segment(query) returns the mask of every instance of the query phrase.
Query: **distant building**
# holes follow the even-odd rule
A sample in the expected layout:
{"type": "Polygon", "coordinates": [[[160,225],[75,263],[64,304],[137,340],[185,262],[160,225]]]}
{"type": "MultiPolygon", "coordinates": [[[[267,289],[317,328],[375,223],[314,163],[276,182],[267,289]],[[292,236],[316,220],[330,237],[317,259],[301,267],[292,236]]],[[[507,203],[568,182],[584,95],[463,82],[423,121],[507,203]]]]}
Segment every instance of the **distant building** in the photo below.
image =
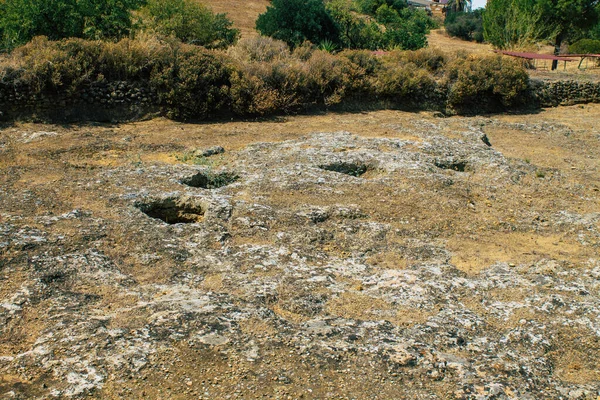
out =
{"type": "Polygon", "coordinates": [[[414,7],[425,8],[429,8],[433,1],[429,0],[407,0],[408,5],[414,7]]]}
{"type": "Polygon", "coordinates": [[[443,20],[445,17],[446,9],[448,2],[448,0],[434,0],[430,6],[431,12],[434,17],[438,18],[443,20]]]}
{"type": "Polygon", "coordinates": [[[445,15],[445,11],[448,1],[449,0],[407,0],[408,5],[412,7],[419,8],[425,8],[429,12],[430,12],[432,16],[442,19],[444,19],[445,15]]]}

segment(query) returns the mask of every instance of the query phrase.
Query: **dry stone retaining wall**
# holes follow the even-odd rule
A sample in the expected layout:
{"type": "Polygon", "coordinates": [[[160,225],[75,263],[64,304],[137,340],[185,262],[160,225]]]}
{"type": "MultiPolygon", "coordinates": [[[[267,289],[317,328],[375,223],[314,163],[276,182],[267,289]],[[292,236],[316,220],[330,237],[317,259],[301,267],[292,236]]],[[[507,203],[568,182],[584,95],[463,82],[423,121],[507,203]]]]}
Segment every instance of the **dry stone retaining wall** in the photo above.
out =
{"type": "Polygon", "coordinates": [[[0,120],[27,119],[51,120],[55,121],[90,120],[105,121],[138,119],[151,112],[157,111],[159,102],[156,92],[143,82],[112,81],[114,82],[96,82],[88,85],[83,89],[74,93],[57,91],[40,93],[26,86],[14,85],[0,85],[0,120]]]}
{"type": "MultiPolygon", "coordinates": [[[[118,121],[139,119],[149,114],[163,112],[163,107],[155,90],[147,82],[104,81],[90,84],[80,91],[73,93],[57,90],[40,93],[27,86],[0,84],[0,120],[11,120],[30,119],[48,121],[83,121],[87,120],[102,121],[118,121]]],[[[571,104],[600,102],[600,82],[551,81],[532,80],[530,86],[531,101],[528,105],[536,107],[551,107],[571,104]]],[[[446,104],[428,104],[422,106],[427,109],[444,110],[446,104]]],[[[443,103],[444,98],[438,100],[443,103]]]]}
{"type": "Polygon", "coordinates": [[[538,104],[543,107],[553,107],[561,105],[569,105],[579,103],[595,103],[600,102],[600,82],[580,82],[569,80],[564,81],[532,81],[531,86],[533,95],[537,98],[538,104]]]}

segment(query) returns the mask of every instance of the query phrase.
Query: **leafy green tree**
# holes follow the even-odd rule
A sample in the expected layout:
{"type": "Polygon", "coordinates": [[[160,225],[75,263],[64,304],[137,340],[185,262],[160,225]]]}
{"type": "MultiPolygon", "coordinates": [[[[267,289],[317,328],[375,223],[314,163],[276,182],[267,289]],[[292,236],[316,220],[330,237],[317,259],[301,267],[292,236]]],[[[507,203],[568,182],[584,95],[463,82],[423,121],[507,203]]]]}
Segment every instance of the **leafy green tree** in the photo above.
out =
{"type": "Polygon", "coordinates": [[[515,47],[521,47],[548,36],[549,32],[549,26],[543,24],[541,11],[536,6],[536,0],[489,0],[483,15],[483,31],[485,40],[498,48],[503,49],[515,47]]]}
{"type": "MultiPolygon", "coordinates": [[[[555,28],[555,32],[546,38],[553,40],[555,48],[555,54],[559,55],[562,42],[572,38],[578,29],[588,29],[594,26],[598,21],[598,0],[537,0],[536,6],[540,10],[544,24],[555,28]]],[[[557,61],[553,61],[553,70],[557,65],[557,61]]]]}
{"type": "Polygon", "coordinates": [[[231,28],[232,22],[228,20],[225,14],[215,14],[209,9],[194,0],[148,0],[147,4],[142,10],[146,26],[164,35],[172,35],[179,39],[183,42],[203,46],[209,48],[225,48],[236,42],[239,37],[239,30],[231,28]]]}
{"type": "Polygon", "coordinates": [[[300,46],[306,40],[317,44],[327,40],[333,43],[339,43],[339,32],[337,27],[330,14],[328,13],[322,0],[273,0],[265,13],[260,14],[256,22],[256,28],[263,35],[272,37],[276,39],[282,40],[292,47],[300,46]]]}
{"type": "Polygon", "coordinates": [[[82,21],[77,12],[75,0],[33,0],[29,1],[13,0],[6,0],[3,4],[3,11],[0,15],[0,23],[3,33],[3,42],[8,49],[25,43],[35,36],[43,35],[55,40],[66,37],[83,35],[82,21]]]}
{"type": "Polygon", "coordinates": [[[592,39],[600,40],[600,23],[598,24],[596,24],[589,32],[589,37],[592,39]]]}
{"type": "Polygon", "coordinates": [[[357,0],[357,4],[362,12],[369,15],[375,15],[378,9],[384,5],[396,11],[399,11],[409,6],[406,0],[357,0]]]}
{"type": "Polygon", "coordinates": [[[471,12],[447,12],[444,24],[447,33],[451,36],[457,37],[469,41],[483,42],[483,22],[481,10],[475,10],[471,12]]]}
{"type": "Polygon", "coordinates": [[[404,8],[399,11],[385,4],[378,8],[376,15],[377,21],[385,25],[386,29],[383,40],[385,48],[399,48],[405,50],[415,50],[427,46],[427,40],[426,35],[434,25],[433,20],[427,15],[425,11],[411,8],[404,8]]]}
{"type": "Polygon", "coordinates": [[[35,36],[46,36],[53,40],[69,37],[77,37],[91,39],[119,38],[128,35],[132,25],[130,12],[140,6],[143,0],[3,0],[0,4],[0,31],[3,45],[9,49],[27,42],[35,36]]]}
{"type": "MultiPolygon", "coordinates": [[[[552,41],[555,47],[555,54],[559,54],[563,41],[575,38],[580,34],[581,30],[588,30],[598,23],[599,15],[598,0],[489,0],[484,17],[484,35],[488,41],[498,47],[503,48],[513,46],[528,40],[530,41],[543,39],[552,41]]],[[[555,61],[552,68],[556,67],[555,61]]]]}
{"type": "Polygon", "coordinates": [[[132,24],[131,11],[138,8],[145,0],[77,0],[77,6],[78,12],[83,18],[83,37],[89,39],[121,38],[127,36],[132,28],[132,24]]]}
{"type": "Polygon", "coordinates": [[[359,14],[358,8],[353,0],[330,0],[326,6],[327,10],[337,25],[343,48],[356,49],[366,49],[375,50],[381,48],[383,37],[384,35],[378,24],[368,18],[367,16],[359,14]]]}

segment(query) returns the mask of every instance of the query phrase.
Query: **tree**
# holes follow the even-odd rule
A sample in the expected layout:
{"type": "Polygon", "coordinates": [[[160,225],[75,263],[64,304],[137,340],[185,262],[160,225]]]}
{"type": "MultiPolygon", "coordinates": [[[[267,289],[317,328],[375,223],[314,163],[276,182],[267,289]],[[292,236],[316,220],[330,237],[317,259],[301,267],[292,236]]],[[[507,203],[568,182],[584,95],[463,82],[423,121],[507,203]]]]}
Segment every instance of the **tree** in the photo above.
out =
{"type": "Polygon", "coordinates": [[[451,36],[458,37],[464,40],[482,42],[483,40],[483,29],[482,14],[481,10],[475,10],[471,12],[453,12],[447,13],[444,23],[447,33],[451,36]]]}
{"type": "MultiPolygon", "coordinates": [[[[484,35],[489,42],[500,48],[508,47],[529,40],[538,40],[542,39],[551,40],[555,47],[555,54],[558,55],[563,41],[572,39],[583,29],[588,29],[598,22],[599,16],[598,0],[489,0],[484,15],[484,35]]],[[[552,68],[556,68],[556,60],[552,68]]]]}
{"type": "Polygon", "coordinates": [[[140,6],[144,0],[4,0],[0,4],[0,31],[3,45],[9,49],[27,42],[35,36],[46,36],[52,40],[56,40],[69,37],[77,37],[90,39],[109,38],[119,38],[128,34],[132,25],[130,12],[140,6]]]}
{"type": "MultiPolygon", "coordinates": [[[[542,17],[545,24],[555,27],[556,29],[553,39],[555,49],[554,54],[558,56],[563,41],[571,38],[578,29],[589,29],[598,22],[598,0],[537,0],[537,6],[541,12],[542,17]]],[[[556,69],[557,65],[557,61],[553,61],[553,65],[552,69],[556,69]]],[[[552,37],[547,38],[552,40],[552,37]]]]}
{"type": "Polygon", "coordinates": [[[386,6],[394,10],[399,11],[409,6],[406,0],[357,0],[357,3],[362,12],[369,15],[375,15],[378,9],[382,6],[386,6]]]}
{"type": "Polygon", "coordinates": [[[383,33],[378,24],[373,21],[368,16],[360,15],[354,1],[350,0],[332,0],[327,3],[326,8],[337,25],[343,48],[358,49],[366,49],[375,50],[381,48],[383,33]]]}
{"type": "Polygon", "coordinates": [[[267,11],[259,16],[256,22],[256,28],[263,35],[272,37],[286,42],[291,47],[295,47],[307,40],[317,44],[326,41],[334,43],[339,43],[339,32],[337,27],[329,13],[328,13],[322,0],[273,0],[267,11]]]}
{"type": "Polygon", "coordinates": [[[34,0],[28,1],[6,0],[3,5],[3,11],[0,17],[0,23],[3,33],[3,41],[9,49],[25,43],[35,36],[43,35],[55,40],[61,38],[82,35],[83,31],[82,21],[77,12],[75,0],[34,0]]]}
{"type": "Polygon", "coordinates": [[[542,16],[540,11],[536,6],[536,0],[489,0],[483,15],[483,31],[485,40],[498,48],[503,49],[515,47],[520,47],[534,42],[548,36],[548,27],[542,23],[542,16]]]}
{"type": "Polygon", "coordinates": [[[597,23],[589,32],[589,36],[591,39],[600,40],[600,23],[597,23]]]}
{"type": "Polygon", "coordinates": [[[427,40],[426,35],[433,26],[434,22],[426,13],[425,11],[411,8],[404,8],[398,11],[389,6],[384,4],[376,11],[376,18],[378,22],[385,25],[384,44],[384,48],[399,48],[405,50],[415,50],[427,46],[427,40]]]}
{"type": "Polygon", "coordinates": [[[225,48],[236,42],[239,36],[239,30],[231,28],[232,22],[228,20],[225,14],[215,14],[209,9],[194,0],[148,0],[147,5],[140,11],[144,17],[146,26],[164,35],[172,35],[179,39],[183,42],[203,46],[209,48],[225,48]]]}

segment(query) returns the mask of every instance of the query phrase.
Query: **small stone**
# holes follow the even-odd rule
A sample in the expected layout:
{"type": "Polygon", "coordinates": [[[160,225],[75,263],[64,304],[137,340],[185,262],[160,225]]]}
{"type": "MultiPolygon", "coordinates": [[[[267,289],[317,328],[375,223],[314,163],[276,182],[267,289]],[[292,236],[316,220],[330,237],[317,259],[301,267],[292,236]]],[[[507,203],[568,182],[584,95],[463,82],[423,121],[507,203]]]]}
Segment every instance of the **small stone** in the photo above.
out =
{"type": "Polygon", "coordinates": [[[214,146],[204,149],[199,149],[194,151],[194,155],[198,157],[209,157],[214,155],[221,154],[225,152],[224,148],[220,146],[214,146]]]}

